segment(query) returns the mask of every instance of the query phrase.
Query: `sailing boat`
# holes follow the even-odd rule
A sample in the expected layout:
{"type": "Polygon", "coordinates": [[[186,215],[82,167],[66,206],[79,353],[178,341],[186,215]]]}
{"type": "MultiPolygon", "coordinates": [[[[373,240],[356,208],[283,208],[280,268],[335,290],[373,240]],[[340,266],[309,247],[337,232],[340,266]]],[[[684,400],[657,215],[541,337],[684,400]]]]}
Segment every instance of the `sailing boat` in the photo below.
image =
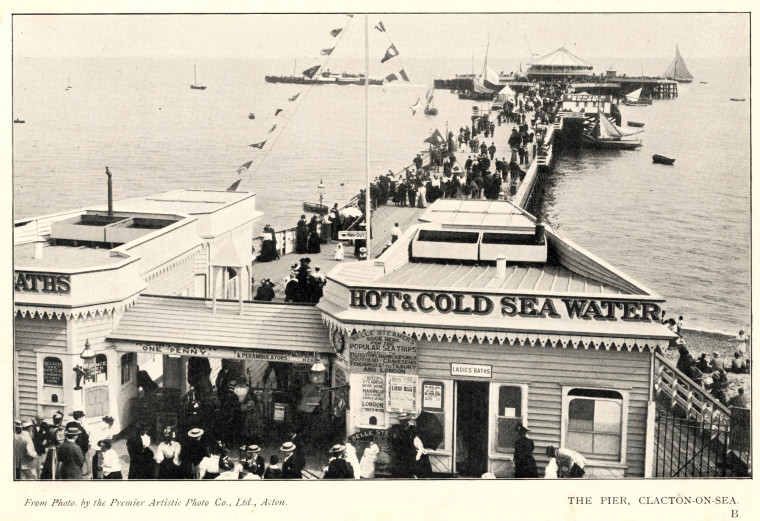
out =
{"type": "Polygon", "coordinates": [[[674,80],[680,83],[692,83],[693,77],[688,70],[679,50],[678,46],[676,46],[676,55],[673,61],[663,75],[665,78],[674,80]]]}
{"type": "Polygon", "coordinates": [[[481,101],[493,101],[495,93],[499,92],[504,87],[499,84],[499,75],[492,69],[488,65],[488,51],[490,44],[490,38],[489,36],[485,57],[483,69],[481,74],[473,78],[473,87],[472,91],[461,93],[459,95],[459,99],[467,99],[481,101]]]}
{"type": "Polygon", "coordinates": [[[190,87],[191,89],[200,90],[205,90],[206,86],[198,84],[197,79],[197,68],[195,63],[194,66],[194,82],[190,87]]]}
{"type": "Polygon", "coordinates": [[[604,114],[600,112],[596,125],[589,131],[581,135],[583,144],[594,148],[613,149],[621,149],[628,150],[637,148],[643,145],[641,139],[630,138],[634,135],[643,132],[643,130],[626,131],[616,126],[610,122],[604,114]]]}
{"type": "Polygon", "coordinates": [[[630,106],[634,106],[651,105],[652,103],[651,98],[645,98],[641,97],[642,88],[640,88],[626,95],[625,99],[623,100],[623,104],[630,106]]]}
{"type": "Polygon", "coordinates": [[[434,88],[432,87],[426,92],[426,106],[423,112],[427,115],[433,116],[437,115],[438,111],[434,106],[434,88]]]}

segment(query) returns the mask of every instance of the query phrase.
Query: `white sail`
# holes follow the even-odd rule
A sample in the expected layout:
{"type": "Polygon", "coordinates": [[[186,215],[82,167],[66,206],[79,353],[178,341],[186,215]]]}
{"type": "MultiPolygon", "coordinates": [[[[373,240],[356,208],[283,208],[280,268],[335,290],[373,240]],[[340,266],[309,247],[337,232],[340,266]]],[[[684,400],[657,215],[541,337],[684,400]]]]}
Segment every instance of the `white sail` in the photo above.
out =
{"type": "Polygon", "coordinates": [[[640,95],[641,97],[642,88],[640,88],[626,95],[626,98],[628,101],[635,102],[639,101],[640,95]]]}
{"type": "Polygon", "coordinates": [[[625,130],[611,123],[604,114],[600,113],[599,122],[599,134],[602,139],[615,140],[619,140],[622,138],[634,135],[643,132],[643,129],[625,130]]]}
{"type": "Polygon", "coordinates": [[[686,82],[693,80],[693,77],[688,70],[679,50],[678,46],[676,46],[676,56],[662,76],[666,78],[686,82]]]}
{"type": "Polygon", "coordinates": [[[485,86],[480,76],[473,79],[473,88],[474,92],[480,94],[485,94],[492,93],[494,91],[485,86]]]}
{"type": "Polygon", "coordinates": [[[432,87],[427,91],[426,96],[426,104],[428,108],[432,107],[433,106],[434,98],[434,88],[432,87]]]}

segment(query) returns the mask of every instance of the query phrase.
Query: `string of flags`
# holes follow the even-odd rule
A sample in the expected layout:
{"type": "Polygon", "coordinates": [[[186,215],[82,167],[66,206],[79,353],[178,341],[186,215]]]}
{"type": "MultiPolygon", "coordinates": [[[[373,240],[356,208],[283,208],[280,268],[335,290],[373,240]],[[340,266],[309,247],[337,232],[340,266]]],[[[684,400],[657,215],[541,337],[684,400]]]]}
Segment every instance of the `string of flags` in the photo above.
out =
{"type": "MultiPolygon", "coordinates": [[[[329,33],[332,38],[338,38],[338,42],[331,47],[324,48],[320,51],[320,55],[329,57],[337,46],[337,44],[345,33],[345,30],[353,15],[347,15],[349,19],[346,26],[332,29],[329,33]]],[[[323,66],[325,66],[329,58],[327,58],[324,63],[310,67],[302,72],[302,75],[310,79],[314,77],[323,66]]],[[[237,169],[237,174],[242,176],[245,173],[249,171],[255,161],[251,160],[244,163],[237,169]]],[[[255,143],[247,145],[254,149],[263,150],[270,139],[268,138],[255,143]]],[[[232,183],[226,190],[233,193],[241,184],[242,178],[232,183]]],[[[287,98],[289,103],[293,103],[297,101],[303,92],[301,91],[287,98]]],[[[277,107],[274,112],[274,117],[277,118],[284,113],[288,114],[287,110],[277,107]]],[[[266,133],[270,136],[278,127],[278,123],[274,123],[266,133]]],[[[257,166],[259,167],[266,157],[266,154],[257,166]]],[[[275,135],[274,139],[275,141],[280,137],[275,135]]],[[[254,172],[249,175],[253,175],[254,172]]]]}

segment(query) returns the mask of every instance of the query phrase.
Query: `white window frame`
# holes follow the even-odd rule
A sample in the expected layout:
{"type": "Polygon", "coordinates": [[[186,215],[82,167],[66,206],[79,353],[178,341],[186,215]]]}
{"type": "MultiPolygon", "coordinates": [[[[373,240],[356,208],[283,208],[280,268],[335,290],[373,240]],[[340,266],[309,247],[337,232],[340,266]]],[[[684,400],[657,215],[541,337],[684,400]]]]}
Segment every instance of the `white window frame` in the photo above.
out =
{"type": "Polygon", "coordinates": [[[560,446],[564,447],[566,442],[567,426],[569,419],[569,403],[571,399],[576,398],[595,399],[588,397],[578,397],[569,395],[570,391],[576,389],[596,391],[609,391],[618,393],[622,396],[621,413],[621,433],[620,460],[616,461],[596,460],[589,456],[582,454],[589,464],[593,466],[604,467],[616,467],[627,466],[627,442],[629,399],[629,391],[620,389],[610,388],[604,388],[580,385],[562,386],[562,405],[560,446]]]}
{"type": "Polygon", "coordinates": [[[524,426],[529,429],[528,410],[528,384],[509,382],[491,382],[489,392],[489,422],[488,445],[488,453],[489,459],[506,460],[512,461],[514,457],[514,452],[501,452],[496,450],[497,430],[497,423],[499,400],[499,390],[502,386],[513,387],[517,387],[521,389],[521,398],[522,420],[524,426]]]}

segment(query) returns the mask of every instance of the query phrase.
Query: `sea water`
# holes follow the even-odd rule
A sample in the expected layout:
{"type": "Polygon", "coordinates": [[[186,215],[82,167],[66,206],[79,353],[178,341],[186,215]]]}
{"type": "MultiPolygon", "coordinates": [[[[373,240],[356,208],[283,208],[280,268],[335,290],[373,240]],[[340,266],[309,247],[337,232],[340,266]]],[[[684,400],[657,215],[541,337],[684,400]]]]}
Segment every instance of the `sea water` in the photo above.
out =
{"type": "MultiPolygon", "coordinates": [[[[280,64],[264,60],[207,60],[197,62],[198,80],[207,90],[192,90],[193,64],[190,60],[126,58],[15,58],[13,64],[13,115],[26,123],[13,125],[14,218],[18,219],[106,203],[105,165],[113,172],[115,201],[177,189],[223,189],[242,178],[239,190],[257,192],[256,207],[264,213],[263,223],[279,229],[296,225],[303,201],[318,201],[320,180],[325,185],[325,203],[345,202],[365,185],[365,89],[355,86],[304,86],[264,83],[264,74],[292,73],[280,64]],[[237,169],[249,160],[255,163],[239,175],[237,169]],[[248,146],[267,139],[263,151],[248,146]],[[295,102],[287,100],[300,92],[295,102]]],[[[636,151],[563,151],[549,177],[544,208],[547,219],[561,233],[664,297],[669,315],[684,315],[686,326],[735,332],[750,323],[750,142],[749,103],[731,102],[729,97],[749,98],[749,70],[747,61],[688,62],[696,82],[679,86],[679,98],[643,107],[621,107],[624,119],[645,122],[644,146],[636,151]],[[652,153],[677,158],[673,167],[651,164],[652,153]]],[[[405,65],[414,83],[369,88],[369,165],[371,177],[409,165],[415,154],[428,148],[423,141],[435,129],[455,131],[469,123],[473,105],[486,110],[489,104],[464,101],[443,89],[435,92],[438,117],[412,116],[411,106],[432,84],[432,79],[469,71],[449,60],[416,60],[405,65]]],[[[507,140],[497,129],[496,141],[507,140]]]]}

